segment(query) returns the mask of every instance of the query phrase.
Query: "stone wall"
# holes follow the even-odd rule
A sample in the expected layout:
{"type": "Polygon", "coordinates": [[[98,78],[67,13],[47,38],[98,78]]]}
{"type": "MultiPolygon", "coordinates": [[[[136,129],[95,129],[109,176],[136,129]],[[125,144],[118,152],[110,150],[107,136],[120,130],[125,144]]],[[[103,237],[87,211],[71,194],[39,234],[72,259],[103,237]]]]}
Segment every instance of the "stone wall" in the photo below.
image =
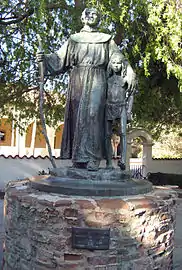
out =
{"type": "Polygon", "coordinates": [[[50,269],[79,270],[158,270],[167,270],[172,269],[172,261],[176,206],[176,193],[166,188],[156,188],[150,193],[143,195],[109,198],[90,198],[74,196],[65,196],[57,194],[49,194],[31,189],[25,180],[20,182],[12,182],[12,185],[7,189],[5,197],[5,226],[6,234],[4,259],[5,263],[4,270],[46,270],[50,269]],[[108,250],[98,250],[92,251],[84,249],[72,249],[72,227],[76,227],[103,228],[110,228],[110,245],[108,250]]]}

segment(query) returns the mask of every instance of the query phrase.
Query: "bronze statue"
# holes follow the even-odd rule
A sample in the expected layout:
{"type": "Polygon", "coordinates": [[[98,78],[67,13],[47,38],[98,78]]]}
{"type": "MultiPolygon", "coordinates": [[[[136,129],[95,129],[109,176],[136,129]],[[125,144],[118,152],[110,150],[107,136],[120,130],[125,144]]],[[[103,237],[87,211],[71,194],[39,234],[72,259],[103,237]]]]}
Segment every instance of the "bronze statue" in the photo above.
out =
{"type": "Polygon", "coordinates": [[[72,159],[73,166],[77,168],[86,168],[89,170],[98,170],[100,162],[105,156],[105,109],[107,94],[107,69],[109,61],[114,53],[118,53],[124,59],[117,46],[110,35],[98,32],[97,28],[100,19],[97,10],[93,8],[86,8],[82,14],[81,19],[84,26],[79,33],[71,35],[67,42],[62,46],[58,52],[49,55],[45,55],[41,53],[36,54],[38,61],[44,61],[45,72],[52,75],[69,72],[70,77],[65,114],[64,127],[61,149],[61,159],[72,159]]]}
{"type": "MultiPolygon", "coordinates": [[[[121,170],[125,170],[126,164],[126,149],[127,145],[126,138],[126,132],[127,124],[131,119],[131,112],[133,103],[133,99],[134,91],[135,90],[134,85],[130,85],[127,76],[127,71],[128,65],[121,54],[116,53],[111,56],[110,61],[108,65],[108,87],[107,91],[106,114],[106,164],[107,168],[112,168],[112,150],[111,141],[113,126],[118,121],[120,125],[120,130],[119,132],[120,138],[121,158],[118,163],[121,170]]],[[[133,73],[133,82],[135,81],[135,77],[133,73]]]]}

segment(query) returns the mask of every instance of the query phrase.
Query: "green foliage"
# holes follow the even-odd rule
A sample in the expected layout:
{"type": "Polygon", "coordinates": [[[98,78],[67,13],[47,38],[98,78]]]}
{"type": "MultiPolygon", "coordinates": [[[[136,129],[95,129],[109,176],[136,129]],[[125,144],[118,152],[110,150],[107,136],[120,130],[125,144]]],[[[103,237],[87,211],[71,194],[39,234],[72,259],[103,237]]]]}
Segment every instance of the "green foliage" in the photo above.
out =
{"type": "Polygon", "coordinates": [[[131,157],[134,158],[138,158],[142,156],[142,152],[143,150],[142,145],[142,141],[140,137],[136,137],[138,138],[134,138],[132,141],[131,147],[132,147],[131,153],[131,157]]]}
{"type": "MultiPolygon", "coordinates": [[[[40,34],[43,41],[43,48],[46,53],[56,51],[69,36],[81,29],[80,15],[85,6],[97,6],[103,18],[99,29],[115,35],[115,40],[136,71],[139,82],[139,92],[135,99],[134,114],[134,126],[139,125],[152,130],[157,137],[163,128],[180,125],[182,120],[181,95],[179,91],[182,87],[182,8],[178,0],[153,0],[149,1],[143,0],[92,0],[88,1],[80,0],[41,0],[37,1],[3,0],[0,21],[0,103],[1,113],[13,117],[13,110],[20,110],[17,119],[25,119],[39,115],[38,108],[38,76],[35,55],[38,45],[36,34],[40,34]]],[[[56,78],[48,78],[45,96],[45,112],[48,122],[54,124],[58,120],[63,120],[63,116],[65,101],[65,95],[67,87],[67,81],[63,75],[56,78]]]]}
{"type": "Polygon", "coordinates": [[[153,144],[152,152],[153,158],[182,158],[182,136],[180,128],[175,131],[171,132],[161,132],[160,136],[157,141],[154,141],[154,146],[153,144]]]}

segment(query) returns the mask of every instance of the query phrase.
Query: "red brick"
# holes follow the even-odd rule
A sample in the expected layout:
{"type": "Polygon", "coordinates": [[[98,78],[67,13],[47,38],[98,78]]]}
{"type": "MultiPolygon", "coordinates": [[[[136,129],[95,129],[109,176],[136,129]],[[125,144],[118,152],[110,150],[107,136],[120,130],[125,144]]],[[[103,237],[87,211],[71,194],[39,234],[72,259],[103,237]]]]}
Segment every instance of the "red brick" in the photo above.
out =
{"type": "Polygon", "coordinates": [[[96,201],[98,206],[103,209],[129,209],[129,207],[128,203],[120,199],[101,199],[103,200],[96,201]]]}
{"type": "Polygon", "coordinates": [[[149,200],[144,198],[145,199],[137,199],[129,200],[129,202],[133,205],[135,209],[143,208],[146,209],[150,209],[155,208],[157,207],[157,203],[153,200],[149,200]]]}
{"type": "Polygon", "coordinates": [[[172,194],[166,194],[162,192],[161,193],[157,192],[156,195],[160,197],[160,200],[168,200],[172,198],[172,194]]]}
{"type": "Polygon", "coordinates": [[[59,212],[53,208],[49,208],[47,207],[40,212],[40,216],[43,218],[50,219],[48,218],[58,217],[59,216],[59,212]]]}
{"type": "Polygon", "coordinates": [[[118,219],[120,223],[126,223],[130,218],[129,214],[128,216],[126,215],[121,214],[117,214],[117,221],[118,219]]]}
{"type": "Polygon", "coordinates": [[[67,261],[77,261],[82,260],[82,255],[80,254],[64,254],[64,260],[67,261]]]}
{"type": "Polygon", "coordinates": [[[37,199],[37,198],[30,196],[28,194],[21,197],[21,202],[24,203],[30,204],[30,206],[36,203],[37,199]]]}
{"type": "MultiPolygon", "coordinates": [[[[100,265],[96,266],[93,268],[96,270],[105,270],[109,269],[105,266],[98,266],[100,265]]],[[[93,269],[91,268],[90,268],[91,270],[93,269]]]]}
{"type": "Polygon", "coordinates": [[[94,209],[96,207],[91,201],[87,200],[77,200],[76,202],[79,206],[81,209],[94,209]]]}
{"type": "Polygon", "coordinates": [[[67,238],[67,240],[65,242],[65,246],[70,248],[71,246],[72,248],[72,237],[71,237],[67,238]]]}
{"type": "Polygon", "coordinates": [[[161,253],[165,252],[166,246],[165,248],[165,244],[161,244],[160,246],[153,248],[148,251],[149,255],[153,254],[154,256],[154,254],[157,255],[161,254],[161,253]]]}
{"type": "Polygon", "coordinates": [[[94,266],[99,265],[105,265],[112,264],[116,263],[116,256],[107,257],[107,256],[95,256],[91,257],[88,257],[87,260],[89,264],[94,266]]]}
{"type": "Polygon", "coordinates": [[[85,224],[87,224],[87,225],[92,227],[93,226],[97,227],[109,225],[113,224],[116,220],[116,216],[115,214],[99,211],[94,211],[92,212],[87,215],[85,215],[85,224]]]}
{"type": "Polygon", "coordinates": [[[151,233],[145,233],[143,239],[142,240],[142,244],[143,242],[144,246],[153,246],[155,242],[155,240],[157,236],[155,232],[153,231],[149,232],[151,233]]]}
{"type": "Polygon", "coordinates": [[[170,219],[170,215],[166,213],[164,215],[163,213],[160,217],[160,220],[163,220],[161,221],[165,220],[170,219]]]}
{"type": "Polygon", "coordinates": [[[66,208],[64,211],[64,216],[67,217],[77,217],[78,215],[78,210],[76,209],[70,208],[66,208]]]}
{"type": "Polygon", "coordinates": [[[36,261],[37,264],[45,267],[45,270],[47,268],[51,269],[55,269],[57,265],[55,261],[54,263],[52,260],[44,258],[37,258],[36,261]]]}
{"type": "Polygon", "coordinates": [[[53,206],[57,207],[62,206],[71,206],[72,205],[72,201],[70,200],[59,200],[55,202],[54,201],[53,206]]]}
{"type": "Polygon", "coordinates": [[[57,269],[62,270],[80,270],[84,269],[82,265],[79,263],[71,263],[71,260],[70,262],[60,263],[58,261],[59,268],[57,269]]]}
{"type": "Polygon", "coordinates": [[[80,226],[81,224],[80,225],[81,221],[75,217],[66,217],[65,219],[68,225],[73,226],[80,226]]]}
{"type": "Polygon", "coordinates": [[[30,178],[31,181],[35,181],[35,182],[47,179],[50,175],[41,175],[37,176],[34,176],[30,178]]]}
{"type": "MultiPolygon", "coordinates": [[[[138,270],[145,269],[168,269],[170,266],[170,262],[169,254],[173,248],[173,233],[170,232],[174,229],[175,223],[170,217],[175,216],[175,207],[171,206],[172,199],[163,202],[165,206],[159,207],[161,202],[160,197],[154,198],[155,192],[148,193],[151,197],[146,195],[130,196],[126,200],[107,198],[97,199],[96,205],[94,205],[94,200],[83,198],[77,201],[76,197],[67,200],[68,197],[55,197],[55,201],[57,201],[53,207],[44,206],[36,202],[40,199],[36,196],[43,193],[36,191],[32,191],[36,198],[30,197],[22,190],[21,192],[26,201],[28,196],[28,202],[20,202],[15,199],[7,197],[8,208],[10,212],[7,218],[6,253],[16,257],[25,254],[25,250],[22,251],[18,245],[20,236],[19,223],[16,218],[21,218],[23,231],[27,234],[32,244],[36,248],[36,252],[32,253],[32,257],[28,256],[27,266],[30,262],[33,268],[43,270],[53,269],[66,270],[116,270],[120,263],[127,268],[138,270]],[[111,228],[110,243],[109,250],[97,250],[93,252],[85,249],[80,250],[76,249],[72,249],[72,235],[71,230],[72,226],[67,223],[78,222],[80,222],[79,226],[82,227],[92,225],[100,228],[107,227],[111,228]],[[36,206],[29,202],[29,198],[35,200],[36,206]],[[145,216],[140,217],[141,213],[146,210],[145,216]],[[30,204],[29,210],[24,208],[30,204]],[[10,218],[11,223],[8,224],[8,218],[10,218]],[[36,253],[40,249],[40,256],[36,253]],[[50,264],[57,264],[56,268],[50,264]],[[148,256],[149,249],[152,253],[148,256]],[[117,267],[116,258],[118,259],[118,265],[117,267]],[[156,203],[157,207],[152,208],[156,203]],[[32,211],[31,215],[29,214],[32,207],[32,211]],[[13,247],[17,243],[16,249],[13,247]],[[160,254],[162,259],[160,263],[160,254]],[[152,225],[156,225],[154,229],[152,225]],[[46,255],[45,249],[48,251],[46,255]],[[118,254],[120,249],[121,254],[118,254]]],[[[22,269],[26,263],[21,263],[16,261],[17,269],[22,269]]]]}
{"type": "Polygon", "coordinates": [[[53,207],[53,202],[48,200],[47,200],[43,199],[45,200],[38,200],[38,203],[44,206],[53,207]]]}
{"type": "Polygon", "coordinates": [[[8,190],[7,197],[8,198],[10,198],[14,200],[15,199],[17,199],[20,194],[15,188],[11,188],[8,190]]]}
{"type": "Polygon", "coordinates": [[[118,264],[112,264],[107,266],[107,270],[118,270],[118,264]]]}

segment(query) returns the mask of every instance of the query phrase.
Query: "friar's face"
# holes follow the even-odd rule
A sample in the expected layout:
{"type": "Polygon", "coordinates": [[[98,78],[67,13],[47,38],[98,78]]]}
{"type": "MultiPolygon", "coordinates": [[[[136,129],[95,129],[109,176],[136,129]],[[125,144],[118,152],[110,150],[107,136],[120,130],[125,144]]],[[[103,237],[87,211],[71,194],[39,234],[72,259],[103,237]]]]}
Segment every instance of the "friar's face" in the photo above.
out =
{"type": "Polygon", "coordinates": [[[86,25],[93,27],[98,25],[99,21],[99,16],[97,10],[93,8],[87,8],[83,11],[81,19],[83,24],[86,25]]]}

